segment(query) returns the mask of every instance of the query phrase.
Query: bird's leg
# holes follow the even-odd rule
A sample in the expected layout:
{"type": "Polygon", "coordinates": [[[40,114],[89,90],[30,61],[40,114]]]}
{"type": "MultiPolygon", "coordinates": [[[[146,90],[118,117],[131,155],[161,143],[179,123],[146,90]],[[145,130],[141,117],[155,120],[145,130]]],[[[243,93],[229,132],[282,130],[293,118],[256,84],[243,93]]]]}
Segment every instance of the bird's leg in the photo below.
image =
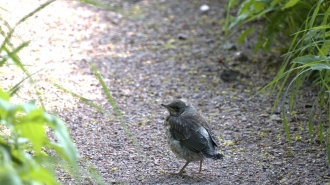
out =
{"type": "Polygon", "coordinates": [[[175,175],[180,175],[181,176],[183,174],[184,170],[186,167],[190,162],[191,161],[187,161],[180,171],[177,173],[171,173],[175,175]]]}
{"type": "Polygon", "coordinates": [[[202,168],[202,164],[203,160],[204,159],[200,160],[200,164],[199,173],[201,173],[202,168]]]}

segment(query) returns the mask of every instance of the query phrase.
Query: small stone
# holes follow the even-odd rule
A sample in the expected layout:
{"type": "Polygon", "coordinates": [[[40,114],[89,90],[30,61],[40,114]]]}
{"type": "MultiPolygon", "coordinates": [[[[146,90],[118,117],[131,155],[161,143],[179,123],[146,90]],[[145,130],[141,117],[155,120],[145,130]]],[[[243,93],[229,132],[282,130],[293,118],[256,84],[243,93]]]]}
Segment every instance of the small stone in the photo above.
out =
{"type": "Polygon", "coordinates": [[[235,60],[242,62],[244,62],[248,61],[248,57],[246,56],[247,55],[242,52],[236,52],[235,55],[235,60]]]}
{"type": "Polygon", "coordinates": [[[223,100],[222,96],[216,96],[218,97],[214,97],[213,100],[213,101],[218,102],[224,101],[223,100]]]}
{"type": "Polygon", "coordinates": [[[264,118],[268,117],[268,114],[262,114],[258,116],[260,117],[264,117],[264,118]]]}
{"type": "Polygon", "coordinates": [[[280,161],[275,161],[271,163],[274,165],[282,165],[284,163],[280,161]]]}
{"type": "Polygon", "coordinates": [[[110,20],[113,24],[118,25],[121,21],[123,17],[121,14],[117,14],[113,16],[113,18],[112,16],[110,20]]]}
{"type": "Polygon", "coordinates": [[[231,112],[235,112],[241,110],[238,108],[232,108],[228,111],[231,112]]]}
{"type": "Polygon", "coordinates": [[[214,43],[214,40],[210,38],[208,39],[206,39],[205,42],[209,44],[214,43]]]}
{"type": "Polygon", "coordinates": [[[208,5],[204,4],[205,5],[200,6],[200,11],[203,12],[207,12],[210,8],[208,5]]]}
{"type": "Polygon", "coordinates": [[[235,44],[227,42],[223,45],[223,47],[224,49],[229,50],[236,50],[237,49],[235,44]]]}
{"type": "Polygon", "coordinates": [[[274,114],[270,116],[270,119],[273,120],[277,120],[278,118],[279,117],[275,114],[274,114]]]}
{"type": "Polygon", "coordinates": [[[189,37],[187,35],[183,34],[179,34],[178,37],[179,40],[185,40],[189,37]]]}
{"type": "Polygon", "coordinates": [[[226,69],[222,71],[220,75],[221,79],[225,82],[232,82],[236,80],[239,74],[238,72],[233,70],[228,70],[226,69]]]}

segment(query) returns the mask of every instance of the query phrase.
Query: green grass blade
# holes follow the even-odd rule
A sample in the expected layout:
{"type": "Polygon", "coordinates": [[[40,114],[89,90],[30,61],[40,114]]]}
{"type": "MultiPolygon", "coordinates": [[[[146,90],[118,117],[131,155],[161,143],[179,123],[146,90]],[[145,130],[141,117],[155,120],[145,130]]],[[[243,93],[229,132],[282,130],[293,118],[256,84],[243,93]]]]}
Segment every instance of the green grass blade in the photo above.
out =
{"type": "Polygon", "coordinates": [[[289,124],[286,118],[285,110],[284,108],[284,104],[282,107],[282,114],[283,118],[284,128],[286,135],[287,140],[290,146],[291,136],[290,138],[290,133],[289,124]]]}
{"type": "Polygon", "coordinates": [[[1,68],[8,59],[9,58],[7,57],[11,58],[16,64],[20,64],[20,62],[16,63],[18,61],[20,61],[18,55],[17,55],[20,50],[21,52],[21,50],[29,45],[29,42],[25,42],[21,44],[16,48],[12,51],[10,51],[5,45],[3,48],[5,52],[6,50],[6,52],[8,56],[4,57],[5,58],[1,61],[0,62],[0,66],[1,68]]]}
{"type": "MultiPolygon", "coordinates": [[[[39,11],[47,6],[51,3],[55,1],[56,0],[52,0],[50,1],[49,1],[43,4],[30,13],[25,16],[17,22],[15,26],[11,29],[10,30],[8,34],[6,36],[3,42],[0,47],[0,51],[3,51],[6,44],[10,44],[9,42],[14,32],[16,27],[21,23],[25,21],[27,19],[32,16],[39,11]]],[[[8,24],[7,26],[9,28],[10,28],[8,24]]]]}
{"type": "Polygon", "coordinates": [[[329,92],[327,93],[328,101],[328,128],[326,134],[326,138],[325,143],[326,141],[326,146],[327,158],[329,164],[330,162],[330,146],[329,142],[330,136],[330,103],[329,92]]]}
{"type": "MultiPolygon", "coordinates": [[[[330,162],[330,148],[329,141],[330,137],[329,139],[330,132],[330,128],[328,128],[326,134],[326,145],[327,159],[329,164],[330,162]]],[[[330,111],[330,108],[329,109],[330,111]]],[[[329,124],[330,126],[330,123],[329,124]]]]}
{"type": "Polygon", "coordinates": [[[57,0],[52,0],[48,1],[44,3],[34,10],[28,14],[26,15],[17,22],[15,27],[26,20],[27,19],[32,16],[36,13],[48,6],[50,4],[56,1],[57,0]]]}
{"type": "Polygon", "coordinates": [[[319,134],[320,144],[324,143],[323,142],[323,123],[321,122],[319,122],[319,134]]]}
{"type": "Polygon", "coordinates": [[[315,110],[314,108],[315,104],[315,101],[312,107],[312,109],[309,114],[308,123],[308,131],[310,140],[310,144],[312,144],[313,128],[313,114],[315,110]]]}
{"type": "Polygon", "coordinates": [[[121,113],[112,95],[104,81],[93,62],[90,62],[90,65],[92,70],[99,81],[105,93],[107,98],[114,110],[116,115],[119,119],[122,126],[125,132],[129,137],[142,155],[143,153],[141,147],[136,140],[133,135],[129,130],[128,127],[124,121],[121,113]]]}
{"type": "MultiPolygon", "coordinates": [[[[9,90],[10,96],[14,96],[12,95],[14,94],[20,89],[20,85],[26,80],[30,78],[30,76],[26,76],[28,77],[23,78],[21,81],[16,84],[9,90]]],[[[32,76],[37,73],[43,70],[44,69],[41,69],[32,74],[30,75],[32,76]]]]}
{"type": "MultiPolygon", "coordinates": [[[[44,109],[42,110],[46,110],[44,105],[43,100],[41,96],[41,93],[39,92],[35,82],[32,77],[32,76],[29,72],[24,66],[21,62],[19,56],[18,58],[17,53],[10,52],[8,48],[6,47],[4,47],[4,49],[8,54],[11,53],[10,58],[11,56],[11,58],[17,66],[21,68],[21,69],[29,78],[31,83],[32,83],[37,96],[42,108],[44,109]]],[[[22,44],[21,46],[23,46],[22,44]]]]}
{"type": "Polygon", "coordinates": [[[90,4],[94,6],[101,7],[107,10],[113,11],[119,13],[123,13],[120,9],[107,5],[109,4],[104,3],[94,0],[79,0],[80,2],[90,4]]]}
{"type": "Polygon", "coordinates": [[[59,89],[66,93],[68,93],[74,97],[78,98],[81,101],[90,106],[94,108],[99,112],[106,114],[108,117],[112,117],[112,116],[109,112],[105,110],[100,106],[94,103],[90,100],[67,89],[58,84],[54,83],[53,84],[54,86],[59,89]]]}
{"type": "Polygon", "coordinates": [[[97,185],[106,185],[106,184],[103,180],[100,174],[96,168],[92,165],[88,165],[88,171],[93,179],[96,181],[97,185]]]}
{"type": "Polygon", "coordinates": [[[309,21],[309,27],[312,28],[314,24],[316,18],[318,14],[320,8],[320,4],[321,5],[323,0],[318,0],[320,1],[316,4],[316,8],[313,10],[313,14],[312,17],[309,21]]]}
{"type": "Polygon", "coordinates": [[[234,0],[229,0],[228,2],[226,14],[225,25],[225,36],[228,36],[229,25],[230,19],[229,21],[230,17],[230,13],[229,15],[230,11],[230,10],[232,6],[234,0]]]}

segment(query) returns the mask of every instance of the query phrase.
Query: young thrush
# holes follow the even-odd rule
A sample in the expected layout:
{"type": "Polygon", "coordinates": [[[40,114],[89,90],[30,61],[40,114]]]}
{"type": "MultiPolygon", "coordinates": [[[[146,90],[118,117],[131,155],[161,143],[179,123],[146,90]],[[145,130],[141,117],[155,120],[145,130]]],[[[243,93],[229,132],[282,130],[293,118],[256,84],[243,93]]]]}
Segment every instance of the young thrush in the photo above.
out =
{"type": "Polygon", "coordinates": [[[170,115],[165,119],[164,125],[166,132],[166,136],[170,147],[173,153],[178,157],[186,160],[185,164],[179,172],[174,174],[182,175],[186,167],[190,162],[195,161],[200,161],[199,173],[201,172],[203,159],[206,158],[218,159],[222,159],[224,156],[216,151],[215,148],[217,146],[216,139],[212,135],[206,121],[198,112],[192,104],[184,102],[180,100],[173,100],[169,105],[161,104],[163,106],[168,110],[170,115]]]}

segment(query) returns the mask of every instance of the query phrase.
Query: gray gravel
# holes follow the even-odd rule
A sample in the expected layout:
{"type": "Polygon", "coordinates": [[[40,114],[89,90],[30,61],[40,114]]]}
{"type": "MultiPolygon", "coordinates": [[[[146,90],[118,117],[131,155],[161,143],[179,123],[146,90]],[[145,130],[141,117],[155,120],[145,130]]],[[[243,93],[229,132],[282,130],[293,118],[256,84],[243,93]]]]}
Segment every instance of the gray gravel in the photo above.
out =
{"type": "MultiPolygon", "coordinates": [[[[262,94],[252,96],[274,77],[276,69],[271,64],[279,58],[266,53],[251,54],[251,50],[256,42],[255,38],[247,41],[238,47],[235,42],[236,37],[225,39],[223,31],[226,5],[225,1],[182,1],[168,0],[114,1],[108,4],[123,10],[128,14],[122,14],[67,0],[58,0],[19,27],[15,37],[15,43],[24,40],[32,40],[31,44],[20,55],[31,73],[42,68],[45,69],[35,76],[39,90],[49,111],[56,112],[67,124],[81,155],[82,176],[85,184],[96,184],[87,172],[87,164],[94,166],[107,183],[148,184],[328,184],[330,174],[326,159],[324,144],[319,145],[314,143],[311,150],[308,143],[307,126],[307,118],[310,108],[304,106],[304,99],[312,99],[315,92],[307,88],[298,101],[296,119],[289,120],[292,131],[292,156],[289,152],[290,147],[286,141],[280,114],[270,112],[275,98],[262,94]],[[220,143],[225,159],[221,161],[205,160],[201,174],[193,173],[198,171],[198,163],[189,164],[183,177],[170,175],[169,172],[177,172],[185,162],[177,159],[166,144],[163,121],[168,113],[159,105],[177,98],[186,98],[193,102],[196,108],[202,112],[220,143]],[[89,60],[95,62],[123,114],[124,121],[140,146],[139,150],[127,135],[116,117],[99,84],[88,65],[89,60]],[[69,95],[54,87],[54,82],[99,104],[114,115],[110,117],[100,113],[69,95]],[[221,78],[221,72],[226,68],[218,62],[220,58],[231,68],[245,75],[231,82],[224,82],[221,78]],[[209,10],[200,11],[201,5],[208,5],[209,10]]],[[[12,25],[21,17],[38,6],[41,1],[17,1],[1,1],[0,6],[8,9],[9,13],[4,14],[4,19],[9,20],[12,25]]],[[[2,87],[9,87],[16,83],[24,76],[13,66],[0,67],[2,87]]],[[[14,97],[14,102],[27,101],[34,98],[35,92],[29,83],[19,91],[20,97],[14,97]]],[[[65,184],[76,184],[70,176],[60,173],[59,179],[65,184]]]]}

